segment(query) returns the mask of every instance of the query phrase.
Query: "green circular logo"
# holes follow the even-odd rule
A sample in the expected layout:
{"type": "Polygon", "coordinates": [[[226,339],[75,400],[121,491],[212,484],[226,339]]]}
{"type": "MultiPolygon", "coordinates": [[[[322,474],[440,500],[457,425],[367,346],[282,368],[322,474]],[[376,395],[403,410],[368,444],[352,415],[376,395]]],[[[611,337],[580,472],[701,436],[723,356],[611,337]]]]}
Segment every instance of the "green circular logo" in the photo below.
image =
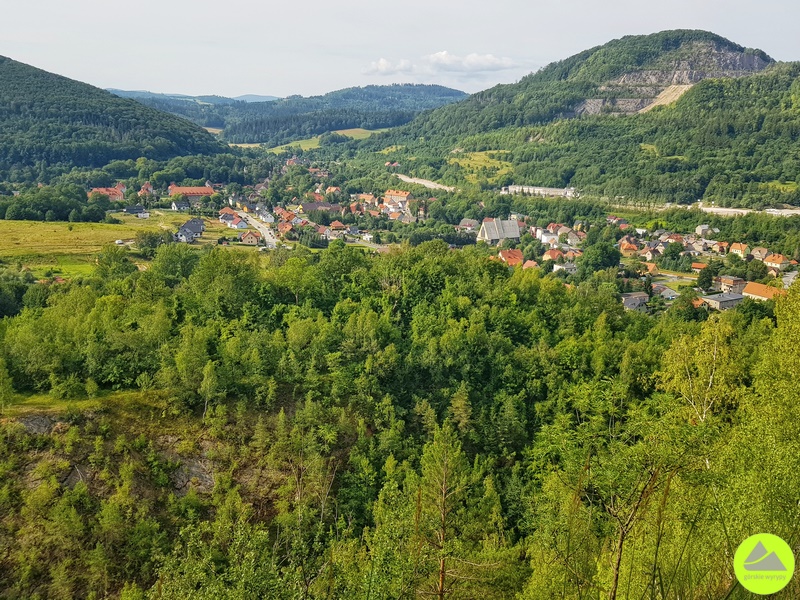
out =
{"type": "Polygon", "coordinates": [[[793,576],[795,565],[795,558],[789,545],[780,537],[770,534],[757,534],[747,538],[737,549],[734,558],[734,568],[737,579],[746,590],[759,595],[766,595],[775,593],[787,586],[793,576]]]}

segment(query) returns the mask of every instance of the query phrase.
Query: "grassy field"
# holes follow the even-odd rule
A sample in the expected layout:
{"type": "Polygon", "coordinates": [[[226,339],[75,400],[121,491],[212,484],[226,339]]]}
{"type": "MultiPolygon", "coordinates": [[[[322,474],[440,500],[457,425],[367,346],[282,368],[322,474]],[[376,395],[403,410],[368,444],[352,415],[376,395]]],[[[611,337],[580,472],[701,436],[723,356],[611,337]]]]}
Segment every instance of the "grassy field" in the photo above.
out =
{"type": "Polygon", "coordinates": [[[450,163],[459,165],[468,172],[465,177],[470,183],[477,183],[480,176],[485,176],[489,182],[493,182],[510,173],[513,168],[511,164],[498,158],[499,155],[508,154],[507,150],[495,150],[487,151],[466,153],[458,155],[449,159],[450,163]]]}
{"type": "Polygon", "coordinates": [[[214,135],[218,135],[224,131],[220,128],[207,127],[203,128],[210,133],[214,135]]]}
{"type": "MultiPolygon", "coordinates": [[[[316,136],[311,138],[296,141],[276,147],[270,148],[269,151],[275,153],[280,153],[292,148],[298,147],[303,150],[308,150],[318,148],[319,144],[320,136],[316,136]]],[[[338,130],[333,133],[335,133],[358,140],[365,139],[376,133],[388,131],[387,129],[370,130],[359,128],[338,130]]],[[[237,146],[244,147],[259,146],[258,144],[231,144],[237,146]]]]}
{"type": "MultiPolygon", "coordinates": [[[[122,240],[127,243],[132,242],[138,232],[167,230],[176,231],[179,225],[189,219],[188,215],[166,211],[154,210],[149,219],[139,219],[133,216],[116,214],[123,224],[14,221],[0,220],[0,260],[9,263],[19,263],[38,277],[57,275],[69,278],[89,275],[94,267],[94,256],[106,245],[122,240]]],[[[196,244],[215,244],[220,236],[231,237],[238,234],[215,219],[206,219],[207,230],[196,244]]]]}

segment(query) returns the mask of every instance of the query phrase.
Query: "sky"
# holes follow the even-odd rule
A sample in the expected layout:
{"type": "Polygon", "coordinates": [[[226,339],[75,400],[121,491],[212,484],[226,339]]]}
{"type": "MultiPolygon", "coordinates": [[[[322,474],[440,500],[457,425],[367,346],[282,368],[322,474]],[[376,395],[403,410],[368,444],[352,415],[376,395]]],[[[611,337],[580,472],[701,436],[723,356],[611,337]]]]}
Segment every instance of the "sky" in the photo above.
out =
{"type": "Polygon", "coordinates": [[[500,83],[510,83],[547,64],[623,36],[680,28],[710,30],[743,46],[760,48],[779,61],[800,60],[800,39],[795,30],[800,18],[800,3],[795,0],[674,0],[664,3],[630,0],[311,0],[302,2],[238,0],[126,0],[4,0],[0,20],[0,55],[100,87],[168,93],[235,95],[314,95],[356,85],[400,83],[436,83],[473,93],[500,83]]]}

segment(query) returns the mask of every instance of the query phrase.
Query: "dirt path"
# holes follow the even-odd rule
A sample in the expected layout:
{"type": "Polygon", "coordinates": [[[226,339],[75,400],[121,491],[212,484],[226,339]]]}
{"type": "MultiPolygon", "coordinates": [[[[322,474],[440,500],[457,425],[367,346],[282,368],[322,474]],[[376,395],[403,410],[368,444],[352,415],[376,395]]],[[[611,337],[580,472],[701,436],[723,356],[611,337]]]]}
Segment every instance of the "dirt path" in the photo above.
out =
{"type": "Polygon", "coordinates": [[[640,110],[639,113],[644,113],[649,111],[656,106],[668,105],[675,102],[693,86],[691,85],[673,85],[668,87],[655,99],[653,103],[640,110]]]}
{"type": "Polygon", "coordinates": [[[423,179],[416,178],[412,178],[405,175],[399,174],[395,174],[398,178],[407,183],[412,183],[420,185],[430,189],[439,189],[452,192],[456,189],[455,187],[442,185],[432,181],[423,179]]]}

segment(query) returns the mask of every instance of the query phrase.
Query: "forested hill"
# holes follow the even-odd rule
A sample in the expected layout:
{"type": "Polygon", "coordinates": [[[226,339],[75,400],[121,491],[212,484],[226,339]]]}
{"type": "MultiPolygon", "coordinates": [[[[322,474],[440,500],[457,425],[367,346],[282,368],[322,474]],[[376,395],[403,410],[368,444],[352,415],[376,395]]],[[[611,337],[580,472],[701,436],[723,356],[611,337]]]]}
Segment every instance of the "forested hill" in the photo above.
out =
{"type": "Polygon", "coordinates": [[[516,84],[501,85],[473,95],[463,102],[423,115],[410,124],[407,131],[410,136],[440,139],[488,131],[508,126],[522,126],[546,123],[555,119],[579,115],[604,113],[629,114],[646,108],[667,88],[678,85],[687,86],[709,77],[738,77],[760,71],[775,61],[760,50],[747,49],[710,32],[689,30],[675,30],[640,36],[628,36],[582,52],[525,77],[516,84]]]}
{"type": "Polygon", "coordinates": [[[136,96],[138,101],[149,106],[181,116],[203,126],[223,128],[226,141],[241,143],[265,143],[273,145],[341,129],[360,127],[370,129],[395,126],[407,123],[421,112],[459,101],[467,97],[464,92],[436,85],[395,84],[383,86],[352,87],[313,97],[294,96],[267,102],[219,101],[200,102],[195,99],[160,96],[136,96]]]}
{"type": "Polygon", "coordinates": [[[13,179],[13,171],[43,165],[62,164],[66,167],[100,167],[115,159],[133,159],[141,157],[163,160],[182,155],[214,153],[222,149],[220,144],[209,134],[197,126],[177,117],[154,110],[132,100],[120,98],[106,91],[0,56],[0,179],[13,179]]]}

